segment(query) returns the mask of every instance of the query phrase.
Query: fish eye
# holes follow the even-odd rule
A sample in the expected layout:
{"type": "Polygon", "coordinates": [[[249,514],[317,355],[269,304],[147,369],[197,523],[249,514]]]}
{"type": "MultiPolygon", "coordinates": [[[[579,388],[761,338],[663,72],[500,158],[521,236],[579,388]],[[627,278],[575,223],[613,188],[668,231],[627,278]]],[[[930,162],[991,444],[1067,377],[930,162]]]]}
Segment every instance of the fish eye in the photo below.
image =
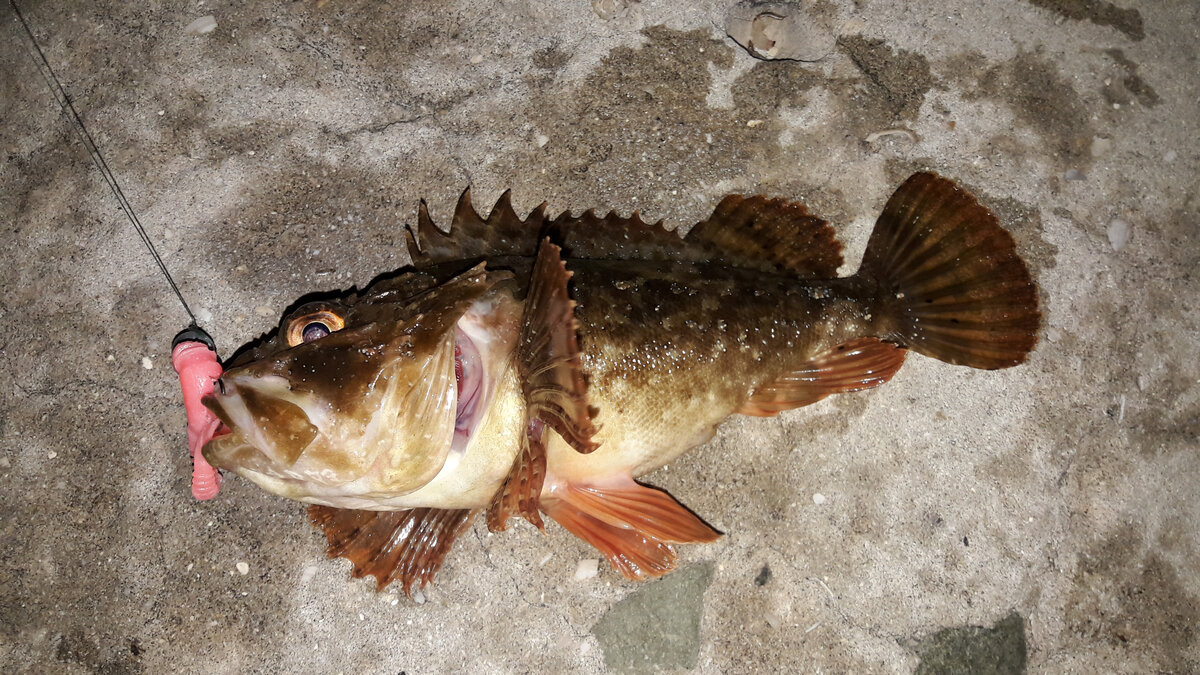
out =
{"type": "Polygon", "coordinates": [[[334,312],[327,310],[319,310],[294,317],[289,321],[287,329],[287,340],[289,347],[294,347],[300,344],[315,341],[343,328],[345,324],[343,318],[334,312]]]}

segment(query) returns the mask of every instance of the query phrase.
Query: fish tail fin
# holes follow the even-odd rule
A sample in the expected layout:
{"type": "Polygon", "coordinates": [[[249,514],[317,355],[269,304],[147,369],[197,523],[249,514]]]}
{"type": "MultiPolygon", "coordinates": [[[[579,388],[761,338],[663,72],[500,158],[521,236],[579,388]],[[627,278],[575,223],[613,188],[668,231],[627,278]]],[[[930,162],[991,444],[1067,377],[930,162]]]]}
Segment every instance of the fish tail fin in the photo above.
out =
{"type": "Polygon", "coordinates": [[[1024,263],[1016,252],[1014,240],[990,211],[954,182],[931,173],[916,173],[891,196],[871,235],[858,276],[876,287],[872,291],[882,299],[877,309],[883,337],[945,362],[985,369],[1005,368],[1022,363],[1036,343],[1040,320],[1037,290],[1024,263]]]}

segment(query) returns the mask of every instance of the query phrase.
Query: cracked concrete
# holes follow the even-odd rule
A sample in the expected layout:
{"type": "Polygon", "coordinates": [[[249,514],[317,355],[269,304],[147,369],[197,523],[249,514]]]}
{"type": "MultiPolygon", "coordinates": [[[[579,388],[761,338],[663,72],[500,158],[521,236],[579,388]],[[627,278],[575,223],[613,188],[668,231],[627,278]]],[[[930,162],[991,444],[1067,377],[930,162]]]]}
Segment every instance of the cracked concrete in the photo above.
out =
{"type": "MultiPolygon", "coordinates": [[[[718,543],[684,548],[683,566],[713,572],[687,604],[700,612],[696,652],[662,666],[703,672],[806,671],[909,672],[922,667],[919,640],[938,635],[988,635],[983,629],[1020,616],[1025,663],[1031,672],[1190,671],[1200,670],[1200,360],[1200,280],[1193,274],[1200,256],[1200,78],[1196,78],[1200,12],[1194,3],[1015,0],[981,3],[824,0],[822,11],[840,26],[836,50],[818,63],[759,62],[721,34],[726,2],[634,2],[606,22],[583,0],[403,3],[37,2],[21,3],[42,45],[187,297],[226,353],[262,333],[301,294],[358,285],[405,262],[402,230],[422,196],[441,222],[466,184],[482,204],[511,187],[517,210],[611,208],[685,227],[703,218],[726,192],[760,192],[803,200],[837,227],[853,272],[882,202],[910,171],[930,168],[964,183],[1010,227],[1042,290],[1044,337],[1027,365],[1002,372],[973,372],[914,357],[888,386],[766,419],[731,419],[712,442],[650,477],[727,534],[718,543]],[[1106,234],[1115,219],[1129,224],[1129,243],[1115,251],[1106,234]],[[188,36],[183,27],[209,13],[218,21],[213,33],[188,36]]],[[[48,95],[7,6],[0,49],[2,284],[0,318],[0,667],[7,671],[108,672],[600,672],[609,646],[591,632],[620,601],[645,590],[609,571],[577,581],[576,567],[596,554],[558,528],[464,535],[421,604],[349,579],[345,561],[327,561],[300,508],[233,478],[213,503],[191,501],[181,405],[167,351],[186,319],[48,95]]]]}

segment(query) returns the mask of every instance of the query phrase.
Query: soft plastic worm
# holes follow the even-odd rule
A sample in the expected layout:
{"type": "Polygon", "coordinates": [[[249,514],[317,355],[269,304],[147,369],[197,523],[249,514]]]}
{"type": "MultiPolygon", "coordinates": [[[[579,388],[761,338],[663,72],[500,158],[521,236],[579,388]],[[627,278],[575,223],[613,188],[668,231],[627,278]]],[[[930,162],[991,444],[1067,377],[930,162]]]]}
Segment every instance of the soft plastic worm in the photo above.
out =
{"type": "Polygon", "coordinates": [[[179,376],[187,418],[188,447],[193,461],[192,488],[193,497],[198,500],[209,500],[217,495],[221,486],[222,476],[205,459],[200,450],[217,432],[221,424],[220,420],[200,402],[202,397],[212,391],[215,383],[223,372],[215,351],[201,339],[177,339],[172,352],[172,363],[179,376]]]}

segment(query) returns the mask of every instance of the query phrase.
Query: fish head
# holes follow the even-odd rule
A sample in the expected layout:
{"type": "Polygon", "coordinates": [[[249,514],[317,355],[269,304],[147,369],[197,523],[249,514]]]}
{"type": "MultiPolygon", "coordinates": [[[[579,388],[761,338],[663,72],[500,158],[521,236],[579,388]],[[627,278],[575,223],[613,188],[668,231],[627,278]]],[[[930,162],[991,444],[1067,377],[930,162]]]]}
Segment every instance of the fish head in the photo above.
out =
{"type": "Polygon", "coordinates": [[[345,299],[304,304],[286,315],[275,333],[231,363],[204,404],[218,416],[230,432],[207,443],[202,453],[213,466],[239,473],[274,494],[314,503],[363,508],[384,499],[410,493],[429,483],[442,469],[455,448],[460,406],[464,343],[470,343],[460,326],[465,315],[495,289],[495,278],[480,267],[449,282],[412,295],[398,284],[386,284],[345,299]]]}

